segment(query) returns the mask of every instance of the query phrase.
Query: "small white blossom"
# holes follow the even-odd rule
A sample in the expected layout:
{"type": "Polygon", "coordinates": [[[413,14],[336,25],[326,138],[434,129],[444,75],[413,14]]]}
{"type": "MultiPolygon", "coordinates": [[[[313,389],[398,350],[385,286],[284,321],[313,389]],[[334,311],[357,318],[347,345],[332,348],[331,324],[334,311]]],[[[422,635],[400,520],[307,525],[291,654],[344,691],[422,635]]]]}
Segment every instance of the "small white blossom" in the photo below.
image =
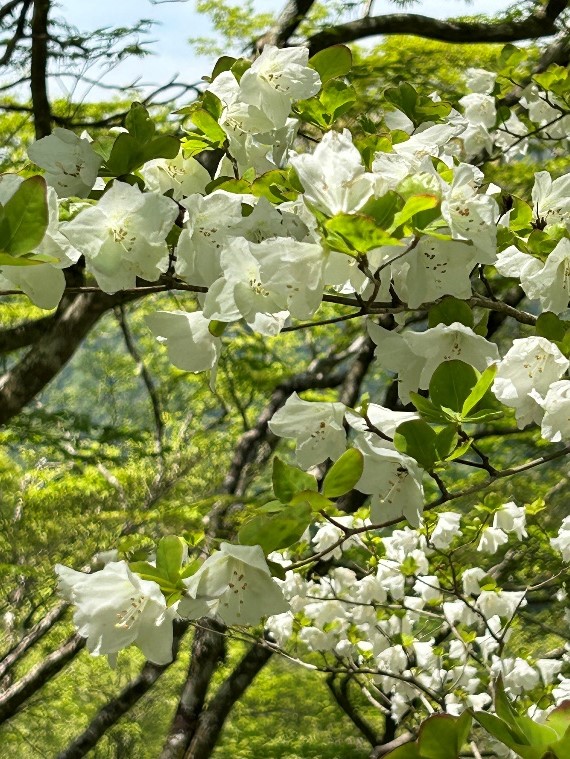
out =
{"type": "Polygon", "coordinates": [[[525,529],[526,519],[524,507],[519,507],[513,502],[508,502],[500,507],[495,513],[493,523],[493,528],[498,528],[507,533],[514,532],[520,541],[528,535],[525,529]]]}
{"type": "Polygon", "coordinates": [[[59,197],[86,197],[94,186],[102,159],[93,149],[88,139],[83,139],[67,129],[55,128],[52,134],[42,138],[28,147],[28,154],[31,160],[46,171],[45,177],[49,185],[53,186],[59,197]]]}
{"type": "Polygon", "coordinates": [[[531,337],[520,339],[515,339],[512,346],[499,364],[492,389],[499,401],[515,409],[518,425],[521,428],[534,421],[540,423],[544,413],[535,396],[545,396],[550,385],[561,377],[568,368],[570,364],[555,344],[542,337],[531,337]]]}
{"type": "Polygon", "coordinates": [[[454,538],[462,534],[460,527],[461,514],[454,512],[443,512],[438,515],[438,520],[429,540],[437,549],[448,549],[454,538]]]}
{"type": "Polygon", "coordinates": [[[301,400],[297,394],[293,393],[282,408],[275,413],[268,425],[271,431],[279,437],[292,438],[296,440],[296,457],[300,466],[305,469],[329,459],[335,460],[340,457],[346,448],[346,433],[343,426],[345,408],[344,404],[333,402],[313,402],[301,400]]]}
{"type": "Polygon", "coordinates": [[[496,552],[500,546],[508,542],[508,537],[504,530],[494,527],[486,527],[483,531],[477,550],[481,552],[492,554],[496,553],[496,552]]]}
{"type": "Polygon", "coordinates": [[[117,652],[133,643],[138,646],[148,659],[157,664],[165,664],[172,660],[172,619],[175,613],[173,608],[167,609],[165,599],[157,583],[143,580],[130,570],[126,561],[109,562],[101,571],[88,574],[57,564],[55,569],[60,579],[60,591],[66,600],[75,605],[74,621],[81,636],[87,638],[87,648],[94,655],[108,654],[113,662],[117,652]]]}

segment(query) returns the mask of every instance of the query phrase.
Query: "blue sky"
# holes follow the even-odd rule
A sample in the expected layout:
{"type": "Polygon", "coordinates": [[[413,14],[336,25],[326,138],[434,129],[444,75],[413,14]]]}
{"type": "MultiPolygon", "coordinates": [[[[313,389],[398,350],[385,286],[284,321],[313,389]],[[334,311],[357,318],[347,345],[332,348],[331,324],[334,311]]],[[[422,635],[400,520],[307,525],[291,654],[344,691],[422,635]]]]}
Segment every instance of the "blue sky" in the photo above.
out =
{"type": "MultiPolygon", "coordinates": [[[[189,37],[195,37],[211,34],[206,17],[196,13],[194,0],[183,2],[168,2],[154,5],[148,0],[58,0],[58,7],[53,16],[60,16],[83,31],[111,25],[115,26],[132,24],[142,17],[156,19],[159,23],[154,28],[150,38],[157,41],[150,47],[156,54],[143,59],[126,60],[111,72],[105,74],[103,81],[110,83],[130,83],[139,77],[141,82],[162,84],[178,73],[180,78],[189,83],[197,81],[211,70],[212,60],[196,56],[187,41],[189,37]]],[[[479,13],[495,13],[512,3],[505,0],[479,0],[475,3],[462,0],[423,0],[408,8],[412,12],[441,18],[479,13]]],[[[255,6],[258,11],[278,11],[284,4],[283,0],[256,0],[255,6]]],[[[89,91],[77,91],[74,96],[96,100],[109,94],[97,88],[93,88],[89,91]]],[[[52,85],[52,96],[61,96],[72,83],[68,77],[52,85]]],[[[383,1],[376,4],[378,12],[398,12],[397,5],[388,6],[383,1]]],[[[87,74],[93,78],[100,79],[103,72],[92,69],[87,74]]]]}

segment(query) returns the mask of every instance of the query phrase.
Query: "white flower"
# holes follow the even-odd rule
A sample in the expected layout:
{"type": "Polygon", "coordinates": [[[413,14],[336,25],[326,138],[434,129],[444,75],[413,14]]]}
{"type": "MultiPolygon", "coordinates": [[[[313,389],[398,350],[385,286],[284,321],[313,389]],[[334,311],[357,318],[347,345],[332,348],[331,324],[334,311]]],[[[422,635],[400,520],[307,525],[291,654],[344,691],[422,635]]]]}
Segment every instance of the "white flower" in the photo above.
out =
{"type": "Polygon", "coordinates": [[[429,575],[427,576],[419,576],[416,581],[413,587],[414,591],[426,602],[441,602],[442,596],[438,577],[433,575],[429,575]]]}
{"type": "Polygon", "coordinates": [[[480,610],[488,621],[495,616],[510,619],[520,607],[526,605],[526,601],[524,600],[525,592],[489,591],[482,591],[477,600],[476,605],[480,610]]]}
{"type": "Polygon", "coordinates": [[[244,546],[222,543],[219,551],[212,554],[194,575],[187,580],[187,595],[181,599],[178,609],[179,616],[193,619],[204,615],[213,616],[217,614],[226,625],[256,625],[264,616],[280,614],[289,610],[289,605],[277,583],[272,578],[262,550],[260,546],[244,546]]]}
{"type": "Polygon", "coordinates": [[[551,684],[554,680],[555,675],[559,674],[564,664],[561,660],[540,658],[536,661],[536,665],[540,673],[541,678],[544,684],[547,685],[551,684]]]}
{"type": "Polygon", "coordinates": [[[234,229],[242,220],[242,196],[222,190],[218,190],[204,197],[198,194],[188,197],[181,203],[188,211],[188,216],[178,242],[175,269],[177,275],[195,285],[209,286],[223,274],[220,259],[222,250],[229,244],[229,240],[234,237],[234,229]]]}
{"type": "Polygon", "coordinates": [[[322,297],[322,277],[325,257],[321,246],[311,243],[299,242],[291,238],[276,238],[253,244],[244,238],[235,238],[231,246],[223,250],[220,258],[223,275],[212,284],[204,300],[204,313],[208,318],[224,321],[233,321],[242,317],[259,333],[272,335],[279,331],[288,312],[297,319],[309,319],[320,305],[322,297]]]}
{"type": "MultiPolygon", "coordinates": [[[[441,240],[425,235],[415,247],[415,248],[392,264],[393,282],[397,295],[411,308],[418,308],[421,304],[434,301],[444,295],[451,295],[460,299],[468,299],[473,292],[469,274],[479,259],[478,253],[475,247],[464,242],[441,240]]],[[[396,255],[402,252],[401,248],[395,248],[396,255]]]]}
{"type": "Polygon", "coordinates": [[[373,175],[365,172],[360,153],[353,144],[350,132],[346,129],[341,133],[331,131],[327,132],[312,154],[293,155],[290,160],[305,190],[304,196],[307,201],[325,213],[332,216],[339,213],[350,213],[359,210],[373,194],[376,179],[373,175]]]}
{"type": "Polygon", "coordinates": [[[462,534],[460,527],[461,514],[454,512],[443,512],[438,515],[437,524],[431,535],[430,541],[436,549],[448,549],[454,538],[462,534]]]}
{"type": "Polygon", "coordinates": [[[496,512],[494,516],[493,527],[498,528],[507,533],[514,532],[520,541],[528,535],[525,529],[526,519],[524,507],[517,507],[514,502],[508,502],[500,507],[496,512]]]}
{"type": "Polygon", "coordinates": [[[367,420],[357,413],[349,409],[346,415],[347,422],[353,429],[364,432],[369,431],[368,421],[374,427],[389,437],[393,437],[397,427],[404,422],[420,418],[416,412],[406,412],[394,411],[377,404],[369,403],[366,412],[367,420]]]}
{"type": "Polygon", "coordinates": [[[545,221],[547,225],[565,223],[570,230],[569,216],[570,212],[570,174],[563,175],[553,181],[548,171],[542,171],[535,174],[535,181],[532,191],[532,207],[536,219],[545,221]]]}
{"type": "Polygon", "coordinates": [[[558,314],[567,309],[570,296],[570,239],[562,238],[548,256],[543,266],[535,259],[531,259],[536,262],[521,273],[521,284],[526,294],[532,299],[539,299],[543,310],[558,314]]]}
{"type": "Polygon", "coordinates": [[[278,48],[272,45],[266,45],[262,53],[242,76],[240,83],[240,96],[244,102],[257,107],[273,121],[274,126],[278,128],[284,126],[294,101],[310,98],[319,91],[321,84],[318,72],[307,66],[308,50],[302,47],[278,48]]]}
{"type": "Polygon", "coordinates": [[[540,423],[544,412],[536,397],[543,397],[547,393],[549,386],[564,374],[570,364],[555,344],[542,337],[530,337],[521,339],[515,339],[512,346],[499,364],[492,388],[494,395],[504,404],[515,409],[518,426],[522,428],[532,422],[540,423]]]}
{"type": "Polygon", "coordinates": [[[81,211],[73,220],[62,225],[61,231],[86,258],[87,267],[94,275],[103,292],[111,293],[136,286],[136,277],[155,282],[168,267],[168,248],[165,240],[178,214],[178,206],[172,199],[155,193],[142,193],[138,187],[116,181],[94,206],[81,211]]]}
{"type": "Polygon", "coordinates": [[[140,170],[145,182],[146,189],[163,194],[169,191],[173,191],[172,196],[175,200],[198,193],[204,192],[206,186],[211,180],[209,173],[194,157],[185,158],[182,151],[173,159],[155,159],[146,163],[140,170]]]}
{"type": "Polygon", "coordinates": [[[375,524],[386,522],[404,516],[412,526],[417,527],[421,522],[423,506],[422,470],[414,459],[397,451],[388,443],[382,440],[375,433],[359,433],[355,439],[354,446],[363,453],[364,461],[362,474],[355,487],[360,492],[372,495],[371,506],[371,519],[375,524]]]}
{"type": "Polygon", "coordinates": [[[477,550],[481,552],[492,554],[496,553],[496,552],[500,546],[508,542],[508,536],[503,530],[493,526],[485,528],[482,534],[477,550]]]}
{"type": "Polygon", "coordinates": [[[557,537],[550,540],[552,547],[560,552],[565,562],[570,562],[570,517],[565,517],[559,530],[557,537]]]}
{"type": "Polygon", "coordinates": [[[74,621],[81,636],[87,638],[87,648],[94,655],[108,654],[113,655],[134,642],[148,659],[157,664],[165,664],[172,660],[172,619],[175,613],[173,608],[167,609],[165,599],[157,583],[143,580],[130,570],[126,561],[109,562],[103,570],[89,574],[81,573],[59,564],[54,568],[60,579],[60,591],[66,600],[75,605],[74,621]]]}
{"type": "Polygon", "coordinates": [[[494,127],[497,116],[495,98],[489,95],[477,93],[470,93],[459,100],[460,105],[463,105],[465,116],[471,123],[484,126],[488,129],[494,127]]]}
{"type": "Polygon", "coordinates": [[[103,159],[93,150],[88,139],[82,139],[69,130],[61,128],[55,128],[52,134],[41,139],[29,146],[28,153],[31,160],[46,171],[46,181],[56,190],[58,197],[86,197],[90,192],[97,178],[99,168],[103,159]]]}
{"type": "Polygon", "coordinates": [[[427,388],[434,371],[440,363],[455,359],[461,360],[482,371],[491,363],[500,359],[497,346],[489,342],[461,323],[455,322],[448,326],[440,324],[423,332],[406,331],[401,335],[393,331],[387,330],[369,320],[368,329],[370,336],[377,346],[376,360],[384,368],[398,373],[399,397],[405,403],[409,403],[409,392],[427,388]]]}
{"type": "Polygon", "coordinates": [[[145,316],[145,321],[159,342],[166,344],[170,361],[177,367],[185,371],[198,372],[211,370],[214,377],[222,345],[221,339],[212,335],[208,328],[209,322],[200,311],[189,313],[182,311],[161,311],[145,316]]]}
{"type": "Polygon", "coordinates": [[[451,233],[454,239],[467,240],[471,242],[476,250],[477,260],[481,263],[490,264],[494,262],[496,257],[496,238],[497,232],[496,223],[499,217],[499,210],[496,200],[490,195],[479,193],[477,188],[483,179],[482,172],[474,166],[467,164],[461,164],[455,169],[453,180],[446,192],[441,207],[441,214],[448,224],[451,233]]]}
{"type": "Polygon", "coordinates": [[[479,595],[481,592],[480,582],[487,574],[481,567],[472,567],[463,571],[462,578],[463,591],[465,595],[479,595]]]}
{"type": "MultiPolygon", "coordinates": [[[[345,533],[341,528],[327,521],[319,526],[311,541],[314,547],[315,553],[320,553],[333,546],[345,533]]],[[[343,551],[350,545],[355,543],[355,538],[349,538],[340,545],[336,546],[329,552],[324,553],[322,557],[324,560],[332,558],[340,559],[343,551]]],[[[353,516],[335,518],[335,522],[344,527],[352,527],[353,523],[353,516]]]]}
{"type": "Polygon", "coordinates": [[[538,685],[540,678],[539,672],[535,669],[524,659],[517,657],[514,662],[510,671],[505,674],[504,679],[505,687],[513,694],[518,695],[523,692],[531,690],[538,685]]]}
{"type": "Polygon", "coordinates": [[[566,440],[570,439],[570,381],[566,380],[560,380],[557,382],[553,382],[548,389],[545,398],[538,401],[544,410],[544,416],[542,420],[541,431],[542,437],[554,443],[558,443],[562,440],[566,440]]]}
{"type": "Polygon", "coordinates": [[[281,409],[276,412],[268,424],[270,430],[276,436],[296,439],[296,460],[302,468],[307,469],[328,459],[337,460],[346,450],[346,433],[343,426],[345,407],[343,403],[325,402],[311,402],[300,399],[297,393],[293,393],[281,409]]]}
{"type": "Polygon", "coordinates": [[[465,73],[466,77],[466,85],[471,91],[477,93],[488,94],[493,90],[497,76],[496,72],[492,72],[484,69],[471,67],[466,69],[465,73]]]}

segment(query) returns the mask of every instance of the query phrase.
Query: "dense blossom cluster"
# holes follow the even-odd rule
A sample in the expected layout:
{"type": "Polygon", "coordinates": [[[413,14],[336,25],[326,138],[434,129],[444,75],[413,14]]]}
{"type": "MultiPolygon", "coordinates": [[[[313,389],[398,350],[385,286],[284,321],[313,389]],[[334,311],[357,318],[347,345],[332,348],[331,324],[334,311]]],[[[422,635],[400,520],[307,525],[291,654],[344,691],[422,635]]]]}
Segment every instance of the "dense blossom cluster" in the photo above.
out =
{"type": "MultiPolygon", "coordinates": [[[[200,311],[161,311],[147,317],[147,323],[175,366],[190,372],[210,371],[212,385],[229,326],[241,323],[262,336],[276,336],[291,320],[312,320],[327,295],[348,297],[367,315],[368,334],[377,347],[377,366],[397,377],[399,400],[416,408],[399,412],[368,401],[353,410],[338,402],[306,401],[294,393],[268,423],[273,435],[294,441],[296,464],[322,477],[328,461],[341,467],[348,448],[359,465],[349,486],[370,499],[355,515],[341,514],[331,499],[343,494],[325,486],[318,504],[286,551],[269,552],[269,559],[285,568],[284,579],[274,579],[261,546],[223,544],[195,570],[181,554],[178,575],[166,589],[158,556],[143,568],[119,560],[90,575],[57,566],[63,594],[77,606],[75,620],[92,653],[112,655],[132,642],[157,664],[171,659],[172,619],[215,616],[227,625],[257,625],[263,617],[276,645],[303,653],[322,651],[350,669],[364,672],[381,708],[399,722],[418,707],[457,714],[467,707],[490,708],[489,683],[500,673],[510,696],[527,695],[547,709],[570,694],[570,672],[566,653],[555,658],[506,654],[514,619],[527,602],[528,588],[504,589],[494,580],[496,554],[527,538],[525,507],[513,502],[495,505],[484,521],[449,509],[425,519],[426,489],[439,479],[434,465],[469,456],[473,426],[512,412],[520,429],[536,424],[545,443],[570,443],[570,363],[564,335],[570,288],[570,176],[553,179],[546,171],[537,172],[530,202],[509,198],[470,161],[485,151],[515,160],[532,148],[532,125],[555,140],[567,137],[570,118],[562,100],[534,83],[522,94],[521,107],[498,126],[495,73],[470,69],[460,112],[433,95],[425,101],[426,118],[396,105],[382,114],[388,143],[366,160],[348,129],[326,129],[313,150],[298,136],[301,123],[315,127],[310,115],[331,100],[329,81],[303,50],[267,47],[255,63],[218,72],[206,89],[203,109],[189,109],[195,127],[175,157],[151,157],[131,170],[111,170],[90,140],[61,129],[30,147],[29,157],[46,172],[48,221],[42,239],[19,261],[0,261],[0,284],[21,289],[41,308],[55,308],[65,289],[64,269],[84,257],[87,272],[106,294],[157,281],[196,291],[200,311]],[[485,337],[484,321],[475,324],[472,307],[502,310],[491,289],[500,278],[516,278],[532,305],[524,323],[534,325],[538,312],[549,312],[550,327],[499,345],[485,337]],[[194,155],[212,146],[225,152],[211,176],[194,155]],[[330,563],[328,571],[309,577],[295,570],[319,559],[330,563]],[[441,558],[469,551],[471,565],[457,566],[441,558]],[[430,314],[430,322],[407,319],[421,308],[430,314]],[[466,380],[440,387],[448,372],[466,380]],[[392,312],[396,328],[376,318],[392,312]],[[443,318],[436,317],[442,301],[451,308],[443,318]]],[[[548,548],[557,561],[570,561],[570,527],[566,518],[548,548]]],[[[0,177],[0,202],[5,206],[23,184],[21,177],[0,177]]],[[[350,87],[340,74],[336,81],[345,98],[350,87]]]]}

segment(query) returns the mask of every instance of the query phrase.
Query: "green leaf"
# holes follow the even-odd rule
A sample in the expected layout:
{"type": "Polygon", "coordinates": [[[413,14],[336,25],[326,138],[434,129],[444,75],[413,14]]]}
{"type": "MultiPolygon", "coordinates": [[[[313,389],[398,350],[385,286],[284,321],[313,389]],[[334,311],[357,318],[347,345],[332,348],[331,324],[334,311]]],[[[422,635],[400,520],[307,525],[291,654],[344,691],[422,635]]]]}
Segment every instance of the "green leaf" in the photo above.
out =
{"type": "Polygon", "coordinates": [[[421,759],[420,753],[416,743],[415,742],[411,742],[397,748],[386,755],[390,759],[421,759]]]}
{"type": "Polygon", "coordinates": [[[231,71],[238,82],[239,83],[243,74],[251,67],[252,61],[246,58],[239,58],[235,62],[231,67],[231,71]]]}
{"type": "Polygon", "coordinates": [[[274,493],[279,500],[283,503],[289,503],[294,496],[301,491],[307,490],[316,491],[318,488],[316,478],[312,475],[305,472],[298,468],[285,463],[276,456],[273,460],[273,472],[272,477],[274,493]]]}
{"type": "Polygon", "coordinates": [[[330,247],[353,256],[365,253],[374,248],[390,244],[400,244],[399,240],[391,237],[379,227],[374,218],[360,214],[350,214],[340,213],[325,222],[326,240],[330,247]]]}
{"type": "Polygon", "coordinates": [[[356,92],[352,86],[336,79],[332,79],[325,84],[320,94],[319,99],[325,110],[331,117],[331,123],[335,121],[342,115],[348,111],[356,101],[357,97],[356,92]]]}
{"type": "Polygon", "coordinates": [[[354,488],[362,474],[363,468],[363,455],[358,449],[349,449],[337,460],[329,470],[324,480],[322,489],[323,495],[327,498],[336,498],[344,495],[354,488]]]}
{"type": "Polygon", "coordinates": [[[540,314],[536,322],[535,328],[537,337],[538,336],[544,337],[551,341],[562,341],[569,327],[568,323],[560,319],[556,314],[547,311],[540,314]]]}
{"type": "Polygon", "coordinates": [[[404,202],[402,197],[396,191],[391,190],[378,198],[370,198],[360,211],[364,215],[371,217],[381,229],[386,229],[392,224],[395,214],[402,209],[404,202]]]}
{"type": "Polygon", "coordinates": [[[426,121],[432,121],[437,122],[443,120],[451,111],[451,104],[444,101],[435,102],[427,96],[419,95],[414,88],[408,83],[404,83],[394,88],[388,88],[384,93],[385,99],[406,115],[413,122],[415,127],[426,121]]]}
{"type": "Polygon", "coordinates": [[[422,396],[418,393],[411,391],[410,394],[410,398],[412,402],[421,415],[423,419],[430,422],[447,425],[451,420],[449,416],[439,407],[434,405],[431,400],[422,396]]]}
{"type": "Polygon", "coordinates": [[[34,250],[43,240],[48,224],[47,189],[45,179],[40,176],[32,176],[21,183],[16,191],[3,207],[3,213],[0,217],[0,251],[5,254],[9,254],[14,257],[20,257],[34,250]]]}
{"type": "Polygon", "coordinates": [[[313,511],[327,511],[332,507],[334,507],[334,503],[323,495],[315,491],[304,490],[296,494],[291,501],[291,505],[296,505],[299,503],[304,502],[309,503],[313,511]]]}
{"type": "Polygon", "coordinates": [[[226,134],[217,121],[208,111],[202,108],[196,108],[190,115],[192,121],[198,129],[200,129],[208,139],[213,143],[221,145],[226,141],[226,134]]]}
{"type": "Polygon", "coordinates": [[[437,437],[433,428],[422,419],[415,419],[404,422],[398,426],[395,432],[393,441],[396,449],[401,452],[412,457],[426,470],[431,470],[438,457],[436,449],[436,443],[437,437]]]}
{"type": "Polygon", "coordinates": [[[224,333],[227,327],[228,327],[228,323],[215,320],[211,320],[208,325],[208,331],[215,337],[221,337],[224,333]]]}
{"type": "Polygon", "coordinates": [[[209,78],[210,82],[214,81],[220,74],[225,72],[231,70],[232,66],[236,63],[236,58],[229,56],[221,56],[217,61],[215,65],[211,75],[209,78]]]}
{"type": "Polygon", "coordinates": [[[461,412],[463,405],[478,381],[478,373],[473,367],[460,360],[445,361],[437,367],[432,376],[429,388],[430,398],[436,406],[448,408],[455,412],[461,412]]]}
{"type": "Polygon", "coordinates": [[[481,401],[493,383],[497,369],[497,364],[490,364],[479,377],[475,385],[469,394],[465,399],[462,406],[461,413],[463,417],[467,416],[472,409],[481,401]]]}
{"type": "Polygon", "coordinates": [[[424,759],[457,759],[461,749],[467,738],[471,725],[471,717],[467,711],[459,717],[443,714],[433,715],[422,723],[418,737],[420,756],[424,759]]]}
{"type": "Polygon", "coordinates": [[[309,59],[308,65],[317,71],[323,84],[332,79],[346,76],[350,71],[352,67],[352,54],[349,48],[344,45],[334,45],[317,53],[309,59]]]}
{"type": "Polygon", "coordinates": [[[405,224],[413,218],[417,214],[428,209],[434,208],[439,205],[440,200],[437,196],[429,194],[419,194],[411,197],[407,199],[404,206],[401,211],[397,212],[391,225],[387,231],[390,235],[399,227],[405,224]]]}
{"type": "Polygon", "coordinates": [[[570,700],[565,700],[557,706],[554,710],[550,712],[545,721],[545,725],[553,729],[559,738],[564,737],[570,728],[570,700]]]}
{"type": "Polygon", "coordinates": [[[311,521],[312,517],[312,511],[309,503],[301,503],[294,506],[290,506],[275,515],[258,515],[244,524],[239,531],[238,536],[239,542],[243,545],[260,545],[266,554],[289,546],[298,541],[311,521]]]}
{"type": "Polygon", "coordinates": [[[147,110],[140,102],[133,102],[125,119],[125,126],[129,133],[136,141],[144,144],[150,140],[153,136],[155,131],[155,126],[149,115],[147,110]]]}
{"type": "Polygon", "coordinates": [[[174,583],[179,579],[181,566],[185,556],[186,548],[184,541],[177,536],[171,535],[161,538],[158,543],[156,555],[156,567],[162,575],[174,583]]]}
{"type": "Polygon", "coordinates": [[[458,440],[457,427],[454,425],[447,425],[437,433],[435,444],[435,448],[437,455],[437,459],[441,461],[445,460],[456,448],[458,440]]]}
{"type": "Polygon", "coordinates": [[[117,137],[114,143],[109,157],[106,163],[104,173],[113,176],[121,176],[127,174],[142,164],[142,146],[130,134],[122,132],[117,137]]]}
{"type": "Polygon", "coordinates": [[[150,160],[158,158],[172,159],[177,156],[180,149],[180,139],[171,135],[160,135],[148,142],[143,149],[141,158],[141,162],[136,168],[150,160]]]}
{"type": "Polygon", "coordinates": [[[428,324],[429,328],[433,328],[439,324],[443,324],[448,326],[455,322],[459,322],[470,328],[474,327],[474,318],[472,310],[467,303],[452,296],[446,296],[442,301],[433,306],[428,313],[428,324]]]}

